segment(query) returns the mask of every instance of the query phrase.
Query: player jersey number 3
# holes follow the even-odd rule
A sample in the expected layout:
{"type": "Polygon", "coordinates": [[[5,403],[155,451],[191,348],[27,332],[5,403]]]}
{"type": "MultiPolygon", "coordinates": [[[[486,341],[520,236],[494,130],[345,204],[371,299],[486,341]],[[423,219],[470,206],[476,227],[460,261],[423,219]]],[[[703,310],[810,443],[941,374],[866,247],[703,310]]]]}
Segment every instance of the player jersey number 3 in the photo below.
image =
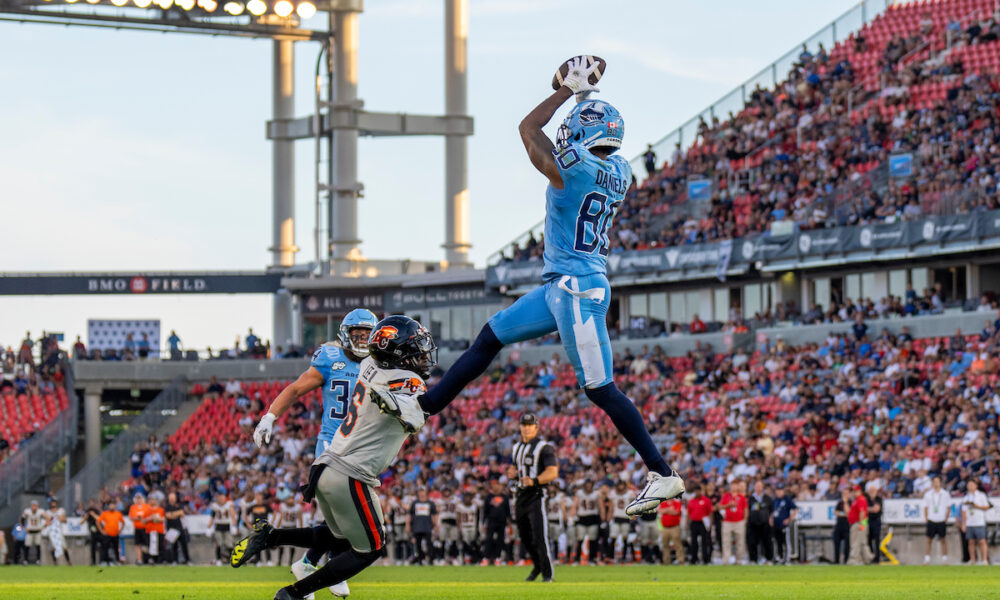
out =
{"type": "Polygon", "coordinates": [[[608,236],[608,230],[621,201],[615,201],[609,202],[607,195],[595,191],[586,195],[581,205],[576,224],[575,242],[574,246],[576,251],[592,254],[596,252],[603,256],[608,256],[610,248],[610,242],[608,236]]]}
{"type": "Polygon", "coordinates": [[[330,380],[330,389],[334,400],[331,404],[329,418],[335,420],[341,420],[347,415],[348,409],[348,401],[351,391],[349,388],[349,381],[343,380],[330,380]]]}

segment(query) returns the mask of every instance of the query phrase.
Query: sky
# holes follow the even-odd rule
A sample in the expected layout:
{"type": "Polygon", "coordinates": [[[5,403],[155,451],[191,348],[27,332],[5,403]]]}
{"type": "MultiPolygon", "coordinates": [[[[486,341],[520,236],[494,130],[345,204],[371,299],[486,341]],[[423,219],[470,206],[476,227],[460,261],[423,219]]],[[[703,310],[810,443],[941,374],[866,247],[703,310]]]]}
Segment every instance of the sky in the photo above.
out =
{"type": "MultiPolygon", "coordinates": [[[[271,41],[0,23],[0,272],[261,269],[269,263],[271,234],[271,149],[263,130],[271,111],[271,41]]],[[[469,0],[469,108],[476,125],[468,146],[472,258],[477,265],[543,218],[545,180],[531,168],[517,134],[517,122],[551,92],[551,73],[569,56],[596,53],[608,62],[599,97],[616,105],[627,123],[622,153],[630,159],[854,6],[856,0],[784,0],[692,2],[653,0],[612,3],[590,0],[469,0]]],[[[363,138],[359,145],[359,178],[366,186],[358,207],[361,250],[369,258],[443,259],[444,228],[444,143],[440,138],[363,138]],[[395,227],[385,236],[387,215],[407,215],[416,227],[395,227]]],[[[271,299],[267,296],[208,296],[0,297],[0,344],[15,345],[27,330],[85,334],[88,318],[159,318],[165,331],[175,328],[187,347],[226,346],[250,325],[265,339],[271,334],[271,299]]],[[[443,0],[368,0],[360,19],[359,95],[369,110],[440,115],[444,106],[443,0]]],[[[296,239],[300,264],[313,260],[314,157],[312,140],[296,143],[296,239]]],[[[296,43],[296,115],[311,114],[317,43],[296,43]]],[[[324,29],[325,12],[304,25],[324,29]]],[[[570,104],[554,117],[551,132],[570,104]]]]}

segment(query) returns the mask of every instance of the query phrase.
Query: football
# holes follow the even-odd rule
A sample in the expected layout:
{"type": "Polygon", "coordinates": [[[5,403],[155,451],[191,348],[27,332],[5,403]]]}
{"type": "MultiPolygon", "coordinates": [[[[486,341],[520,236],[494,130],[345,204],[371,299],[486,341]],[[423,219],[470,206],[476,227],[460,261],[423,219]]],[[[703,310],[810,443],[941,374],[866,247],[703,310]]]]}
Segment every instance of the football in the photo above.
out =
{"type": "Polygon", "coordinates": [[[589,81],[592,84],[596,84],[601,78],[606,70],[606,61],[599,57],[590,55],[581,55],[583,56],[573,57],[562,63],[554,75],[552,81],[552,86],[554,90],[558,90],[562,86],[564,79],[569,72],[569,62],[575,58],[583,58],[588,67],[596,61],[600,65],[590,74],[589,81]]]}

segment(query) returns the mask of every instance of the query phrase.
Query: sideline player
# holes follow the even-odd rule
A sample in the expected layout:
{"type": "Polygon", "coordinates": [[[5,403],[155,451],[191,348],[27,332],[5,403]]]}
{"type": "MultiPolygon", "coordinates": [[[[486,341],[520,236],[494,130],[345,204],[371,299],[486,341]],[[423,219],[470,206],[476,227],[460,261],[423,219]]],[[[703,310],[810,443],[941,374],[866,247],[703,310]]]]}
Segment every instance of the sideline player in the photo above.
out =
{"type": "Polygon", "coordinates": [[[612,154],[621,146],[624,124],[621,114],[607,102],[587,99],[575,105],[558,130],[556,147],[542,130],[560,106],[574,94],[598,91],[587,79],[600,63],[587,67],[581,58],[571,60],[562,86],[527,115],[518,129],[533,166],[547,178],[543,285],[517,300],[514,304],[491,317],[469,349],[451,367],[436,386],[419,399],[423,410],[431,416],[442,411],[471,381],[482,374],[505,345],[537,338],[557,330],[580,383],[590,401],[607,413],[620,432],[639,453],[649,471],[646,486],[626,508],[629,517],[656,510],[661,501],[684,494],[684,482],[667,464],[650,436],[640,411],[613,383],[612,350],[605,322],[612,295],[606,275],[606,263],[610,248],[609,229],[631,183],[631,167],[626,159],[612,154]]]}
{"type": "Polygon", "coordinates": [[[346,581],[377,561],[386,542],[382,509],[374,488],[379,485],[378,477],[391,463],[408,437],[423,426],[425,418],[415,396],[425,390],[424,380],[434,366],[436,349],[429,333],[415,321],[405,316],[390,316],[377,323],[370,339],[371,354],[361,364],[360,375],[352,395],[348,414],[327,450],[317,458],[310,473],[307,499],[315,498],[326,519],[327,528],[275,529],[265,523],[259,523],[253,533],[238,544],[231,557],[232,567],[240,567],[266,548],[288,545],[319,549],[335,554],[326,564],[305,578],[277,591],[274,600],[289,600],[302,598],[336,582],[346,581]]]}
{"type": "Polygon", "coordinates": [[[53,498],[49,500],[50,506],[49,510],[45,512],[46,520],[46,530],[54,565],[58,565],[60,556],[64,558],[67,565],[71,566],[72,564],[65,541],[63,528],[67,520],[66,512],[63,508],[59,507],[56,499],[53,498]]]}
{"type": "Polygon", "coordinates": [[[633,546],[635,539],[631,530],[631,522],[625,511],[630,495],[625,481],[618,480],[613,489],[608,492],[607,498],[610,505],[609,512],[609,537],[608,556],[617,561],[626,562],[626,558],[635,557],[634,547],[630,553],[628,547],[633,546]]]}
{"type": "Polygon", "coordinates": [[[31,549],[36,548],[34,564],[41,565],[42,547],[42,532],[46,523],[46,513],[40,508],[37,500],[32,500],[29,507],[24,510],[22,516],[25,526],[26,536],[24,541],[26,552],[27,562],[31,564],[31,549]]]}
{"type": "MultiPolygon", "coordinates": [[[[274,400],[254,432],[254,440],[258,447],[270,442],[274,422],[303,395],[322,387],[323,412],[321,429],[318,435],[314,457],[319,457],[329,446],[348,412],[349,399],[357,381],[360,362],[369,355],[368,339],[378,319],[371,311],[358,307],[344,317],[339,329],[339,343],[325,343],[313,355],[310,367],[294,382],[285,387],[274,400]]],[[[291,569],[294,576],[300,580],[315,571],[322,556],[322,552],[310,550],[301,560],[293,563],[291,569]]],[[[332,594],[344,598],[350,593],[346,582],[341,582],[331,588],[332,594]]]]}

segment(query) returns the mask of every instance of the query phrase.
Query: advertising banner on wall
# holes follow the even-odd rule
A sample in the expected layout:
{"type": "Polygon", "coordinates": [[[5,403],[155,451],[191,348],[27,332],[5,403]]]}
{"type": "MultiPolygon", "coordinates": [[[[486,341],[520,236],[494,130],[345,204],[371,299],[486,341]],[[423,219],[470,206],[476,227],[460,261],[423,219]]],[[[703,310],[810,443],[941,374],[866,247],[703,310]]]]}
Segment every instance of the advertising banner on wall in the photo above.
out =
{"type": "MultiPolygon", "coordinates": [[[[871,225],[807,230],[788,235],[761,235],[733,240],[728,259],[720,243],[689,244],[673,247],[612,253],[608,258],[607,267],[609,277],[656,272],[685,271],[697,269],[711,271],[698,273],[698,277],[717,275],[721,264],[727,267],[750,263],[764,264],[792,260],[797,260],[807,265],[809,260],[870,252],[874,258],[877,252],[894,249],[908,250],[925,246],[942,246],[988,240],[1000,243],[1000,211],[983,211],[963,215],[933,216],[919,220],[871,225]]],[[[491,287],[540,281],[543,268],[542,260],[503,263],[487,268],[486,283],[491,287]]]]}

